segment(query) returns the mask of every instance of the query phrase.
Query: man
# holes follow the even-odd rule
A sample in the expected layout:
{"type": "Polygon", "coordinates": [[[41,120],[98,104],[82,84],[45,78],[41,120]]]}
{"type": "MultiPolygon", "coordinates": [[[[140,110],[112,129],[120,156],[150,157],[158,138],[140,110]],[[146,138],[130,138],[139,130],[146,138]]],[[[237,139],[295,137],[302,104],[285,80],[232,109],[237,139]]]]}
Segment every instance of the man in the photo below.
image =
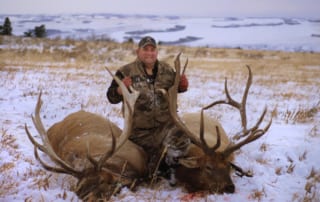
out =
{"type": "MultiPolygon", "coordinates": [[[[136,90],[140,92],[140,95],[136,102],[134,115],[133,118],[133,130],[129,139],[143,148],[149,155],[149,166],[153,169],[158,157],[163,141],[169,133],[173,126],[168,108],[168,103],[161,93],[156,90],[160,89],[164,89],[168,90],[174,84],[175,74],[174,70],[166,63],[158,60],[158,51],[156,42],[152,37],[148,36],[141,39],[138,45],[136,52],[137,56],[136,60],[122,67],[116,72],[116,76],[120,78],[127,87],[131,85],[136,90]]],[[[116,104],[122,101],[122,93],[116,82],[113,80],[107,91],[107,97],[111,104],[116,104]]],[[[188,88],[188,81],[185,75],[181,75],[178,92],[185,92],[188,88]]]]}

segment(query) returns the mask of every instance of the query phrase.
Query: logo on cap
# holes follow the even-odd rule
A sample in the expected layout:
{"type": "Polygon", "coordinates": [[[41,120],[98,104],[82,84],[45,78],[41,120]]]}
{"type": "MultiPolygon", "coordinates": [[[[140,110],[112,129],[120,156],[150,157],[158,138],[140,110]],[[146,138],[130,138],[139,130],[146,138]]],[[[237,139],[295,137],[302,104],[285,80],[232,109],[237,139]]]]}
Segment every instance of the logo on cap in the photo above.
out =
{"type": "Polygon", "coordinates": [[[144,37],[140,40],[139,45],[140,49],[142,47],[144,47],[148,45],[153,45],[151,46],[156,47],[156,42],[152,37],[148,36],[144,37]]]}

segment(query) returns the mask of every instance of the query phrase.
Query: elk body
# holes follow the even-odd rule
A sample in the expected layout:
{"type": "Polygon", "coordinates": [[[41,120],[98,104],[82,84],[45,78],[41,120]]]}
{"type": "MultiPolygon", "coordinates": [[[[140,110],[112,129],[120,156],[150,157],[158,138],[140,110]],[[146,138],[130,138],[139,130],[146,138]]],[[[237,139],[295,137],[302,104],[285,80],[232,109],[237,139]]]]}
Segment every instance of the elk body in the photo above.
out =
{"type": "MultiPolygon", "coordinates": [[[[236,170],[236,174],[240,176],[252,176],[245,172],[239,167],[232,163],[233,158],[233,153],[245,145],[256,140],[265,134],[271,125],[272,119],[266,125],[264,128],[259,128],[265,116],[267,109],[265,108],[262,114],[254,126],[248,129],[247,125],[246,102],[249,90],[252,80],[252,75],[250,67],[248,66],[249,75],[241,103],[236,101],[230,96],[227,86],[227,79],[225,82],[225,87],[226,99],[216,101],[205,107],[198,113],[189,113],[179,118],[177,111],[177,88],[180,77],[180,61],[178,56],[175,61],[176,76],[174,86],[167,91],[161,90],[163,94],[168,100],[172,118],[177,127],[173,135],[184,134],[192,141],[185,150],[183,155],[178,158],[178,163],[175,167],[174,170],[178,183],[183,184],[189,192],[202,191],[207,191],[210,193],[234,193],[235,187],[230,175],[232,168],[236,170]],[[238,142],[234,143],[230,141],[222,127],[218,121],[205,115],[204,111],[216,105],[224,104],[229,105],[236,109],[240,112],[242,130],[237,136],[238,142]]],[[[180,144],[174,142],[170,144],[180,144]]],[[[184,73],[186,66],[185,65],[183,71],[184,73]]],[[[171,145],[165,145],[167,148],[171,145]]]]}
{"type": "Polygon", "coordinates": [[[115,78],[124,93],[125,122],[123,131],[110,121],[98,115],[89,112],[81,111],[76,112],[69,115],[63,120],[55,124],[46,131],[40,117],[40,111],[42,102],[40,93],[35,111],[35,117],[32,117],[35,126],[42,139],[42,144],[38,143],[30,133],[26,125],[25,129],[29,138],[34,145],[36,159],[43,165],[45,169],[55,172],[69,174],[79,179],[75,191],[80,198],[85,200],[90,199],[108,198],[120,188],[119,185],[124,186],[133,186],[137,179],[146,175],[146,161],[147,157],[144,151],[137,145],[127,140],[131,130],[133,107],[137,98],[140,94],[132,89],[131,94],[119,79],[115,78]],[[38,154],[38,149],[50,157],[57,166],[50,166],[41,159],[38,154]]]}

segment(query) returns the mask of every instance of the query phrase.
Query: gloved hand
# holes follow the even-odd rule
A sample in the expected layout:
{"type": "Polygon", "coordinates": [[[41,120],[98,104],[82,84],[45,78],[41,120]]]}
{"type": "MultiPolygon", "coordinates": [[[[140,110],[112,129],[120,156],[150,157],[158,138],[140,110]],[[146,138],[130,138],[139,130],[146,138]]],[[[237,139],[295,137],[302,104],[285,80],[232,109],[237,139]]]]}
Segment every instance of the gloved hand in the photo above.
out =
{"type": "Polygon", "coordinates": [[[132,81],[131,77],[127,76],[123,78],[122,81],[125,85],[128,89],[131,84],[132,86],[132,81]]]}
{"type": "Polygon", "coordinates": [[[179,92],[183,92],[187,91],[188,87],[189,83],[188,85],[188,80],[185,74],[183,74],[180,76],[180,80],[178,90],[179,92]]]}
{"type": "MultiPolygon", "coordinates": [[[[127,88],[132,85],[132,81],[131,77],[127,76],[123,78],[122,81],[127,88]]],[[[118,94],[121,95],[122,95],[122,92],[120,87],[118,87],[117,90],[118,94]]]]}

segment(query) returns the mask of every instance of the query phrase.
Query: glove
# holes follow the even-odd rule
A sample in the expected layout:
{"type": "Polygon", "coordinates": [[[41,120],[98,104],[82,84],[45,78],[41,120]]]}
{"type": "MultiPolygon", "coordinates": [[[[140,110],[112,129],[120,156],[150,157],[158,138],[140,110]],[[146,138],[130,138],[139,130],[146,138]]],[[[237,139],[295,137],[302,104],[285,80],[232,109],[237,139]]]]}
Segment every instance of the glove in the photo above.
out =
{"type": "Polygon", "coordinates": [[[188,80],[185,74],[183,74],[180,76],[180,80],[178,90],[179,92],[183,92],[187,91],[188,87],[188,80]]]}

